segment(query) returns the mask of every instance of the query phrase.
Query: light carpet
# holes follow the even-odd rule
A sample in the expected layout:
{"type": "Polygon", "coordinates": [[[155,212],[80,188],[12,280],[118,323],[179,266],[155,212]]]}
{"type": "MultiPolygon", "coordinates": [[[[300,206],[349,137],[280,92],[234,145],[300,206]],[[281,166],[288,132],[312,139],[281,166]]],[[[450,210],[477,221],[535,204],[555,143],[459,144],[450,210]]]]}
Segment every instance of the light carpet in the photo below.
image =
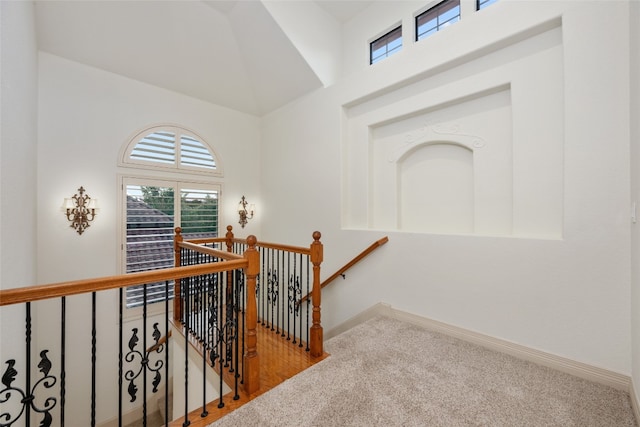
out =
{"type": "Polygon", "coordinates": [[[324,348],[331,356],[212,424],[216,427],[259,426],[553,426],[599,427],[636,426],[628,393],[582,379],[391,318],[377,317],[327,341],[324,348]]]}

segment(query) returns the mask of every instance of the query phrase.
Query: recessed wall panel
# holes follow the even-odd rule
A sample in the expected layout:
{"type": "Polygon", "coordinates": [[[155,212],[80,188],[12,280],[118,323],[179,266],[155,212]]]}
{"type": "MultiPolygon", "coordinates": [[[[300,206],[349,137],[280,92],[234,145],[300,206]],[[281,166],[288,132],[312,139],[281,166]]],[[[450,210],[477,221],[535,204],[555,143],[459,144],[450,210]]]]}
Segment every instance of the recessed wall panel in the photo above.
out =
{"type": "Polygon", "coordinates": [[[491,58],[498,58],[499,67],[490,67],[487,58],[481,57],[438,74],[398,85],[374,98],[368,97],[362,104],[350,102],[344,112],[344,154],[343,201],[344,227],[399,231],[556,239],[562,238],[563,214],[564,87],[562,34],[560,28],[554,28],[490,54],[491,58]]]}

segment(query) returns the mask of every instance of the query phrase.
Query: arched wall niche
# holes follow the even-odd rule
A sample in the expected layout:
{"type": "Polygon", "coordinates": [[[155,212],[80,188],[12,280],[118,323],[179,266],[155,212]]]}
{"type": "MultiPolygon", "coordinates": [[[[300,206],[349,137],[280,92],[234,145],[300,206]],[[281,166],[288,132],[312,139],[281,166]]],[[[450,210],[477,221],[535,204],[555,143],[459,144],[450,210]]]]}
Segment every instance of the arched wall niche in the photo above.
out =
{"type": "Polygon", "coordinates": [[[563,63],[562,30],[555,27],[498,50],[489,62],[484,56],[453,67],[454,72],[430,75],[391,87],[387,90],[360,100],[347,100],[344,104],[342,143],[343,166],[342,181],[342,223],[344,228],[548,239],[563,238],[563,152],[564,146],[563,63]],[[430,197],[443,209],[437,216],[435,210],[427,211],[430,197]],[[459,199],[447,199],[447,189],[459,199]],[[540,84],[540,76],[545,76],[544,84],[540,84]]]}
{"type": "Polygon", "coordinates": [[[492,91],[487,91],[457,103],[448,103],[438,109],[432,108],[369,126],[368,134],[369,182],[369,228],[445,234],[511,235],[513,230],[513,151],[510,88],[503,85],[492,91]]]}
{"type": "Polygon", "coordinates": [[[459,234],[457,233],[474,233],[474,201],[475,197],[474,158],[473,150],[465,145],[452,141],[428,141],[410,148],[396,162],[397,184],[398,229],[425,232],[459,234]]]}

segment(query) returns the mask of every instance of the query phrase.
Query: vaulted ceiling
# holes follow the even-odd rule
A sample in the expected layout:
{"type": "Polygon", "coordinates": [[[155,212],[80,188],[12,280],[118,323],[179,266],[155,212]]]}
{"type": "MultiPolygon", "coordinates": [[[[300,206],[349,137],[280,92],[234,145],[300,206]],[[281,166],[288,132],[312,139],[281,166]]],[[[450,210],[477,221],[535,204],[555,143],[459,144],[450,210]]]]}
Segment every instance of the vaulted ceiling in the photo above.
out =
{"type": "MultiPolygon", "coordinates": [[[[312,53],[299,48],[314,43],[295,43],[300,40],[315,41],[333,40],[333,50],[339,49],[339,33],[342,24],[370,5],[371,1],[354,1],[300,0],[271,2],[256,0],[224,0],[202,1],[198,0],[54,1],[36,1],[36,22],[39,49],[68,59],[240,111],[260,116],[276,109],[297,98],[326,84],[329,78],[321,63],[313,61],[312,53]],[[310,15],[317,25],[303,25],[310,15]]],[[[339,61],[341,51],[334,53],[334,61],[339,61]]]]}

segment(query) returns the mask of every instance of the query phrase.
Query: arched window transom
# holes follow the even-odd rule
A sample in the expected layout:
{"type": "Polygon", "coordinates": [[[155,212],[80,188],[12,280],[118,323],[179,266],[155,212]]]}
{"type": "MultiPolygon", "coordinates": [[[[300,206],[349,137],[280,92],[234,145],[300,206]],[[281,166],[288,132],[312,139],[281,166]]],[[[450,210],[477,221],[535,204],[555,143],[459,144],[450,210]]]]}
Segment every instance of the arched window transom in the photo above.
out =
{"type": "Polygon", "coordinates": [[[214,150],[200,137],[191,131],[175,126],[156,126],[142,131],[135,135],[127,146],[121,160],[123,166],[135,165],[141,167],[183,170],[191,172],[213,174],[221,177],[222,172],[214,150]]]}

